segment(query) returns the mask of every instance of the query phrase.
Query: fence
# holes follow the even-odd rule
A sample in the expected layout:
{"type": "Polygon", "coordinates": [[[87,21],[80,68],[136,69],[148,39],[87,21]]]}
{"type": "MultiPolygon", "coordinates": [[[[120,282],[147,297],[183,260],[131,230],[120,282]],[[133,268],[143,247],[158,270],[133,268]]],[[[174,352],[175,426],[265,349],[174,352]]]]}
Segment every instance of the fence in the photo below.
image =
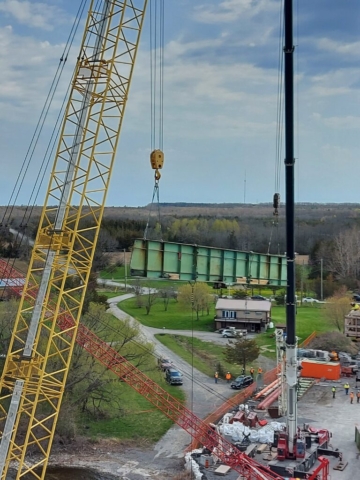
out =
{"type": "MultiPolygon", "coordinates": [[[[254,383],[248,387],[244,390],[238,393],[229,399],[216,410],[209,415],[204,419],[204,422],[209,423],[217,423],[227,412],[236,407],[240,404],[246,402],[253,394],[256,388],[256,383],[254,383]]],[[[278,378],[279,366],[278,366],[273,369],[264,373],[263,376],[263,382],[266,386],[271,383],[278,378]]],[[[311,335],[304,340],[298,347],[302,348],[306,347],[316,336],[316,330],[311,335]]],[[[199,443],[195,438],[187,449],[188,451],[199,447],[199,443]]],[[[357,443],[360,449],[360,432],[357,430],[358,434],[359,443],[357,443]]]]}
{"type": "Polygon", "coordinates": [[[299,343],[299,348],[303,348],[307,347],[312,340],[316,337],[317,333],[316,331],[312,332],[307,338],[300,344],[299,343]]]}
{"type": "MultiPolygon", "coordinates": [[[[225,414],[236,407],[240,404],[245,403],[253,394],[257,386],[256,382],[240,392],[239,392],[229,399],[224,403],[217,409],[209,415],[203,420],[206,423],[212,423],[216,424],[225,414]]],[[[266,372],[263,376],[264,383],[268,384],[274,381],[277,377],[278,372],[278,368],[276,367],[271,370],[266,372]]],[[[194,439],[190,445],[187,449],[188,452],[200,446],[198,440],[194,439]]]]}

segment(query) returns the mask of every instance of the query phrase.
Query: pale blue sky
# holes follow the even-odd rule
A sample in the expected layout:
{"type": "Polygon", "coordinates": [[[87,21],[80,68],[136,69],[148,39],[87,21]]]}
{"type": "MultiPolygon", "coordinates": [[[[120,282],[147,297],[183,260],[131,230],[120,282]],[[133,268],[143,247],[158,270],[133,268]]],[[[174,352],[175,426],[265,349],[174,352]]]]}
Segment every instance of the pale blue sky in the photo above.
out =
{"type": "MultiPolygon", "coordinates": [[[[251,203],[272,201],[275,185],[276,110],[277,106],[280,0],[166,0],[164,140],[165,164],[160,185],[160,200],[166,202],[242,202],[244,198],[244,173],[247,178],[246,201],[251,203]]],[[[296,200],[304,202],[360,202],[359,184],[360,172],[359,152],[360,142],[360,1],[353,0],[294,0],[296,57],[296,158],[296,200]]],[[[42,2],[19,0],[0,0],[0,143],[1,147],[0,204],[7,204],[15,180],[28,146],[80,0],[49,0],[42,2]]],[[[108,198],[107,205],[145,205],[152,199],[153,173],[149,168],[150,131],[149,14],[147,16],[108,198]]],[[[54,121],[78,51],[75,45],[49,118],[54,121]]],[[[18,203],[26,204],[41,157],[40,151],[35,158],[18,203]]],[[[51,131],[51,121],[41,142],[44,146],[51,131]]],[[[284,167],[281,171],[281,194],[284,199],[284,167]]],[[[42,203],[43,193],[37,203],[42,203]]]]}

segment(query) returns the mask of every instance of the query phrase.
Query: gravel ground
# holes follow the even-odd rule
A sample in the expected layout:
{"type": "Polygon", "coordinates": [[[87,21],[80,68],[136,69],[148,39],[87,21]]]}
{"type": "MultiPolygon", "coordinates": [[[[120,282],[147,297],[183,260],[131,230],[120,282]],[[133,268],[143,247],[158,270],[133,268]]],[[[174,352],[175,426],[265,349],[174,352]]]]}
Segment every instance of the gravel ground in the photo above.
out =
{"type": "Polygon", "coordinates": [[[159,461],[155,456],[153,448],[145,446],[132,446],[109,440],[101,440],[95,444],[87,440],[79,440],[75,443],[66,447],[58,447],[53,450],[47,472],[46,480],[113,480],[117,479],[128,480],[136,480],[151,479],[162,480],[171,479],[184,470],[184,462],[177,458],[163,458],[159,461]]]}

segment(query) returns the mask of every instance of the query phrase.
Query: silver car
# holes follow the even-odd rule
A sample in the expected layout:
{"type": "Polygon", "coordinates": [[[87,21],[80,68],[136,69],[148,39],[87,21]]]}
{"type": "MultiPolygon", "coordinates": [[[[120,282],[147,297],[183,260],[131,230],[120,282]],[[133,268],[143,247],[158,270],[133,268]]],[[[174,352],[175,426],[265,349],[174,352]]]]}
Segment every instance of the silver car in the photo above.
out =
{"type": "Polygon", "coordinates": [[[222,336],[224,338],[231,338],[242,337],[243,335],[243,333],[234,329],[225,329],[224,331],[223,329],[222,336]]]}

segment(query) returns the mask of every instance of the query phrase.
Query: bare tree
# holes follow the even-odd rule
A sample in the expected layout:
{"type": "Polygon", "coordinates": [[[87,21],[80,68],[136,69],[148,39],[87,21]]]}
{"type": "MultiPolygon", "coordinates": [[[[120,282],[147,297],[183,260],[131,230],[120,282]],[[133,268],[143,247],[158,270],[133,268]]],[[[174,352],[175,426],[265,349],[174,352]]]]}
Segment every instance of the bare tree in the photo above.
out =
{"type": "Polygon", "coordinates": [[[346,287],[342,287],[331,297],[327,299],[327,303],[324,304],[327,320],[341,332],[345,331],[344,330],[344,317],[348,314],[351,307],[351,296],[347,293],[346,287]]]}
{"type": "Polygon", "coordinates": [[[154,288],[147,287],[147,291],[145,303],[146,314],[149,315],[152,307],[156,302],[159,297],[157,290],[153,289],[154,288]]]}
{"type": "Polygon", "coordinates": [[[136,278],[134,284],[133,283],[133,288],[135,296],[135,301],[137,308],[142,308],[143,304],[142,291],[141,280],[138,278],[136,278]]]}
{"type": "Polygon", "coordinates": [[[175,299],[177,298],[177,294],[173,286],[168,284],[164,284],[164,286],[159,290],[158,291],[158,295],[163,301],[164,307],[164,311],[168,311],[168,305],[171,299],[175,299]]]}
{"type": "Polygon", "coordinates": [[[334,242],[332,256],[329,262],[328,269],[333,272],[338,279],[343,280],[353,277],[354,279],[359,278],[360,268],[360,230],[356,227],[341,232],[335,237],[334,242]]]}
{"type": "Polygon", "coordinates": [[[199,312],[206,310],[208,313],[210,308],[211,302],[211,298],[210,294],[209,289],[206,283],[198,282],[200,283],[188,284],[179,287],[178,292],[178,300],[185,308],[196,312],[197,320],[199,319],[199,312]]]}

